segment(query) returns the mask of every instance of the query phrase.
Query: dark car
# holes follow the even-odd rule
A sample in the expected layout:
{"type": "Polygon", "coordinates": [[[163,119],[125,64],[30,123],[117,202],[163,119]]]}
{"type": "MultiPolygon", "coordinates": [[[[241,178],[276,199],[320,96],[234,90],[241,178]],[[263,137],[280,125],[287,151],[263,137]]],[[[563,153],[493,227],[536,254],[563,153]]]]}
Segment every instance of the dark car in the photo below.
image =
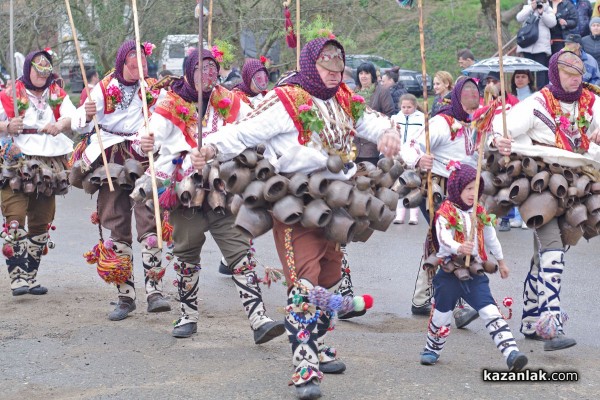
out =
{"type": "MultiPolygon", "coordinates": [[[[394,63],[382,57],[374,55],[346,55],[346,65],[352,69],[354,76],[357,69],[362,63],[367,62],[374,64],[379,71],[383,74],[394,67],[394,63]]],[[[422,74],[419,72],[410,70],[400,69],[399,72],[399,80],[404,86],[408,92],[418,96],[422,95],[423,90],[422,81],[422,74]]],[[[433,84],[431,76],[427,76],[427,88],[428,92],[433,90],[433,84]]]]}

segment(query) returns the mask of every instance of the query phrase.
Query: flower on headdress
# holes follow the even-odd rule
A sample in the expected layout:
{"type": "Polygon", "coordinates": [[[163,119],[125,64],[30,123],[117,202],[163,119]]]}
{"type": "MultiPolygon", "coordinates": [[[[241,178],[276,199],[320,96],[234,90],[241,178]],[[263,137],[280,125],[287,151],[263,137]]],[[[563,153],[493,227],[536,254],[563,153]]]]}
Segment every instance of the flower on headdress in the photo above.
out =
{"type": "Polygon", "coordinates": [[[147,56],[153,55],[152,54],[153,51],[156,47],[157,46],[149,42],[144,42],[143,44],[144,54],[147,56]]]}
{"type": "Polygon", "coordinates": [[[453,172],[461,169],[461,163],[458,161],[451,160],[447,165],[446,167],[447,171],[453,172]]]}
{"type": "Polygon", "coordinates": [[[216,46],[213,46],[211,50],[211,52],[213,56],[219,63],[223,62],[223,57],[224,53],[216,46]]]}
{"type": "Polygon", "coordinates": [[[259,59],[262,64],[267,68],[269,68],[271,64],[271,60],[263,55],[261,55],[259,59]]]}

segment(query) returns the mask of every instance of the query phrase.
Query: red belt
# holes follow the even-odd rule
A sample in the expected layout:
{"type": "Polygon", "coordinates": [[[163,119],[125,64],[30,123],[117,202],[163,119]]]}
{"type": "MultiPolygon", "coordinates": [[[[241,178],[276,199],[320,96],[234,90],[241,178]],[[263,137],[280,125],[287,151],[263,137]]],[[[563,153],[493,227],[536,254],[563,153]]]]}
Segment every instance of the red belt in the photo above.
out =
{"type": "Polygon", "coordinates": [[[22,134],[38,134],[38,133],[42,134],[45,132],[42,132],[37,129],[23,129],[21,133],[22,134]]]}

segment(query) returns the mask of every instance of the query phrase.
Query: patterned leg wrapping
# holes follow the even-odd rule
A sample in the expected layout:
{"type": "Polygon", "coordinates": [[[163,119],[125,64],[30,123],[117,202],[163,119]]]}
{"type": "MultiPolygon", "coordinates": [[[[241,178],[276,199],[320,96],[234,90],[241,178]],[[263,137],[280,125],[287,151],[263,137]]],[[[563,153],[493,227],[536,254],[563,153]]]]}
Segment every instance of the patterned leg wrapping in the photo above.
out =
{"type": "Polygon", "coordinates": [[[496,305],[489,305],[479,310],[479,315],[484,321],[489,332],[497,347],[506,359],[512,351],[519,350],[513,336],[509,326],[505,319],[501,315],[496,305]]]}
{"type": "Polygon", "coordinates": [[[347,251],[346,244],[341,244],[340,249],[343,255],[342,260],[341,266],[342,276],[341,282],[339,288],[339,293],[343,296],[354,296],[353,286],[351,278],[351,273],[349,264],[348,259],[348,255],[347,251]]]}
{"type": "Polygon", "coordinates": [[[256,330],[265,324],[274,321],[265,315],[266,311],[262,298],[262,294],[257,275],[254,271],[254,267],[246,262],[238,264],[233,270],[232,280],[234,282],[243,306],[249,320],[252,329],[256,330]]]}
{"type": "MultiPolygon", "coordinates": [[[[317,325],[317,329],[318,335],[317,342],[319,353],[319,359],[322,370],[329,373],[324,365],[329,363],[336,362],[336,356],[337,352],[335,348],[327,346],[324,342],[328,332],[333,330],[335,325],[334,322],[335,313],[328,312],[322,309],[317,325]]],[[[342,280],[332,287],[327,289],[330,293],[340,293],[341,289],[342,280]]],[[[338,364],[342,364],[341,362],[337,362],[338,364]]],[[[345,365],[341,372],[345,369],[345,365]]]]}
{"type": "Polygon", "coordinates": [[[449,335],[452,317],[452,311],[445,312],[441,312],[436,309],[435,308],[429,321],[426,344],[424,348],[439,355],[441,352],[449,335]]]}
{"type": "Polygon", "coordinates": [[[201,268],[199,264],[196,265],[176,260],[174,266],[177,276],[176,284],[180,301],[181,317],[175,322],[175,326],[181,326],[190,323],[197,323],[199,315],[198,310],[198,298],[197,300],[199,276],[201,268]]]}
{"type": "Polygon", "coordinates": [[[18,228],[12,229],[10,227],[8,232],[2,232],[2,236],[5,240],[3,247],[3,253],[6,258],[6,262],[11,283],[10,284],[11,289],[13,290],[29,286],[27,279],[28,278],[27,267],[27,241],[26,237],[27,233],[25,230],[18,228]]]}
{"type": "Polygon", "coordinates": [[[412,301],[412,305],[419,308],[428,306],[431,302],[433,294],[433,287],[430,283],[428,276],[427,270],[423,269],[420,264],[415,285],[412,301]]]}
{"type": "Polygon", "coordinates": [[[548,250],[540,253],[540,269],[538,277],[538,290],[539,312],[541,317],[546,313],[550,313],[557,323],[557,332],[563,332],[563,323],[560,302],[560,293],[562,274],[564,267],[564,251],[558,250],[548,250]]]}
{"type": "Polygon", "coordinates": [[[540,316],[540,312],[538,306],[538,287],[539,265],[535,263],[534,259],[532,257],[530,265],[530,269],[524,282],[523,295],[523,308],[520,331],[525,335],[533,335],[535,332],[535,325],[540,316]]]}
{"type": "Polygon", "coordinates": [[[41,288],[40,284],[36,282],[36,278],[44,249],[50,236],[46,233],[38,235],[28,238],[27,249],[27,267],[28,283],[30,290],[36,288],[41,288]]]}
{"type": "Polygon", "coordinates": [[[157,239],[155,235],[150,235],[142,240],[142,262],[144,270],[144,274],[145,288],[147,297],[156,293],[162,294],[162,278],[164,275],[166,268],[162,266],[162,253],[157,244],[157,239]]]}
{"type": "Polygon", "coordinates": [[[130,258],[132,266],[131,271],[126,281],[122,284],[118,284],[116,285],[118,292],[119,297],[127,297],[133,300],[136,298],[135,289],[134,277],[133,270],[133,254],[131,245],[125,242],[113,241],[113,248],[116,254],[120,256],[127,256],[130,258]]]}
{"type": "MultiPolygon", "coordinates": [[[[286,310],[285,326],[292,349],[294,372],[292,376],[292,381],[297,387],[313,380],[319,382],[322,378],[322,374],[319,370],[319,360],[317,344],[317,322],[321,313],[316,307],[308,302],[307,297],[307,293],[303,293],[299,288],[293,287],[289,295],[286,310]]],[[[309,289],[313,289],[313,285],[301,278],[299,282],[309,289]]]]}

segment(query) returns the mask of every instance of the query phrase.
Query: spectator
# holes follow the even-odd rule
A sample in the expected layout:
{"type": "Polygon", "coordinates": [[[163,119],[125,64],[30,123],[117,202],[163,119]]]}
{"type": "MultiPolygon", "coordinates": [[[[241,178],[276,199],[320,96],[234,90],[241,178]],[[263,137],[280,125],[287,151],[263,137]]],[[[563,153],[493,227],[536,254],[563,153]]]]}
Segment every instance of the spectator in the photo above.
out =
{"type": "Polygon", "coordinates": [[[435,116],[440,108],[444,105],[450,101],[450,93],[453,87],[453,77],[449,72],[445,71],[438,71],[434,76],[433,83],[433,87],[435,95],[431,112],[431,116],[435,116]]]}
{"type": "Polygon", "coordinates": [[[536,91],[533,81],[531,71],[527,70],[516,70],[512,76],[511,81],[511,93],[518,98],[519,101],[521,101],[528,97],[536,91]]]}
{"type": "MultiPolygon", "coordinates": [[[[538,40],[533,44],[525,48],[517,47],[517,52],[526,58],[530,59],[548,67],[549,58],[552,53],[551,48],[551,34],[550,29],[557,25],[557,20],[549,4],[545,2],[540,6],[536,0],[530,0],[529,4],[525,4],[522,10],[517,14],[516,18],[519,23],[524,24],[534,12],[538,14],[538,40]]],[[[536,88],[543,88],[548,82],[548,75],[546,71],[536,73],[536,88]]]]}
{"type": "MultiPolygon", "coordinates": [[[[418,108],[417,98],[413,95],[407,93],[400,96],[399,103],[400,112],[392,116],[392,120],[399,126],[401,140],[403,145],[411,142],[423,129],[425,116],[418,108]]],[[[396,209],[396,217],[393,224],[403,224],[405,219],[407,209],[403,205],[402,200],[398,200],[398,205],[396,209]]],[[[417,225],[418,221],[419,207],[409,208],[409,225],[417,225]]]]}
{"type": "Polygon", "coordinates": [[[555,26],[551,28],[551,49],[552,55],[563,48],[565,43],[564,40],[569,31],[577,27],[578,21],[578,14],[576,9],[572,2],[568,0],[555,0],[549,2],[555,15],[557,22],[555,26]]]}
{"type": "MultiPolygon", "coordinates": [[[[497,71],[493,71],[487,74],[486,81],[486,85],[484,97],[484,104],[487,105],[492,101],[497,99],[501,94],[501,86],[500,75],[497,71]]],[[[519,102],[517,98],[509,92],[505,90],[505,100],[507,106],[513,106],[519,102]]]]}
{"type": "Polygon", "coordinates": [[[592,14],[592,6],[588,0],[571,0],[574,5],[576,10],[578,14],[578,24],[576,28],[572,29],[570,33],[578,34],[583,37],[590,34],[590,27],[589,29],[590,18],[592,14]]]}
{"type": "MultiPolygon", "coordinates": [[[[90,69],[86,71],[86,77],[88,85],[89,91],[91,92],[92,90],[99,81],[99,76],[97,70],[93,69],[90,69]]],[[[87,98],[88,92],[84,88],[81,93],[79,104],[79,106],[82,106],[87,98]]]]}
{"type": "Polygon", "coordinates": [[[388,89],[391,95],[392,99],[394,103],[394,115],[400,111],[400,99],[407,91],[399,80],[399,67],[394,67],[387,71],[382,75],[381,84],[384,88],[388,89]]]}
{"type": "Polygon", "coordinates": [[[356,83],[352,75],[353,75],[352,69],[350,67],[346,66],[344,69],[343,79],[343,83],[344,83],[353,91],[356,87],[356,83]]]}
{"type": "Polygon", "coordinates": [[[587,36],[582,38],[582,47],[585,52],[589,55],[593,57],[597,62],[600,61],[600,17],[593,17],[590,21],[590,25],[589,23],[591,33],[587,36]]]}
{"type": "MultiPolygon", "coordinates": [[[[364,98],[367,105],[372,109],[388,116],[393,115],[394,107],[391,95],[387,90],[377,83],[377,75],[375,67],[372,63],[367,62],[361,64],[357,70],[357,80],[356,93],[360,95],[364,98]]],[[[355,142],[357,149],[357,157],[356,162],[367,161],[376,164],[379,158],[379,152],[377,149],[377,145],[366,140],[356,137],[355,142]]]]}
{"type": "Polygon", "coordinates": [[[583,82],[590,83],[594,85],[600,85],[600,74],[597,61],[592,57],[585,53],[581,48],[581,36],[576,34],[568,34],[565,40],[565,50],[571,51],[579,56],[584,61],[585,71],[583,77],[583,82]]]}
{"type": "Polygon", "coordinates": [[[484,73],[464,72],[465,69],[471,66],[475,63],[475,59],[474,55],[470,49],[464,49],[458,50],[457,55],[458,59],[458,63],[462,71],[463,75],[473,78],[476,82],[478,86],[481,96],[485,87],[485,80],[486,74],[484,73]]]}

